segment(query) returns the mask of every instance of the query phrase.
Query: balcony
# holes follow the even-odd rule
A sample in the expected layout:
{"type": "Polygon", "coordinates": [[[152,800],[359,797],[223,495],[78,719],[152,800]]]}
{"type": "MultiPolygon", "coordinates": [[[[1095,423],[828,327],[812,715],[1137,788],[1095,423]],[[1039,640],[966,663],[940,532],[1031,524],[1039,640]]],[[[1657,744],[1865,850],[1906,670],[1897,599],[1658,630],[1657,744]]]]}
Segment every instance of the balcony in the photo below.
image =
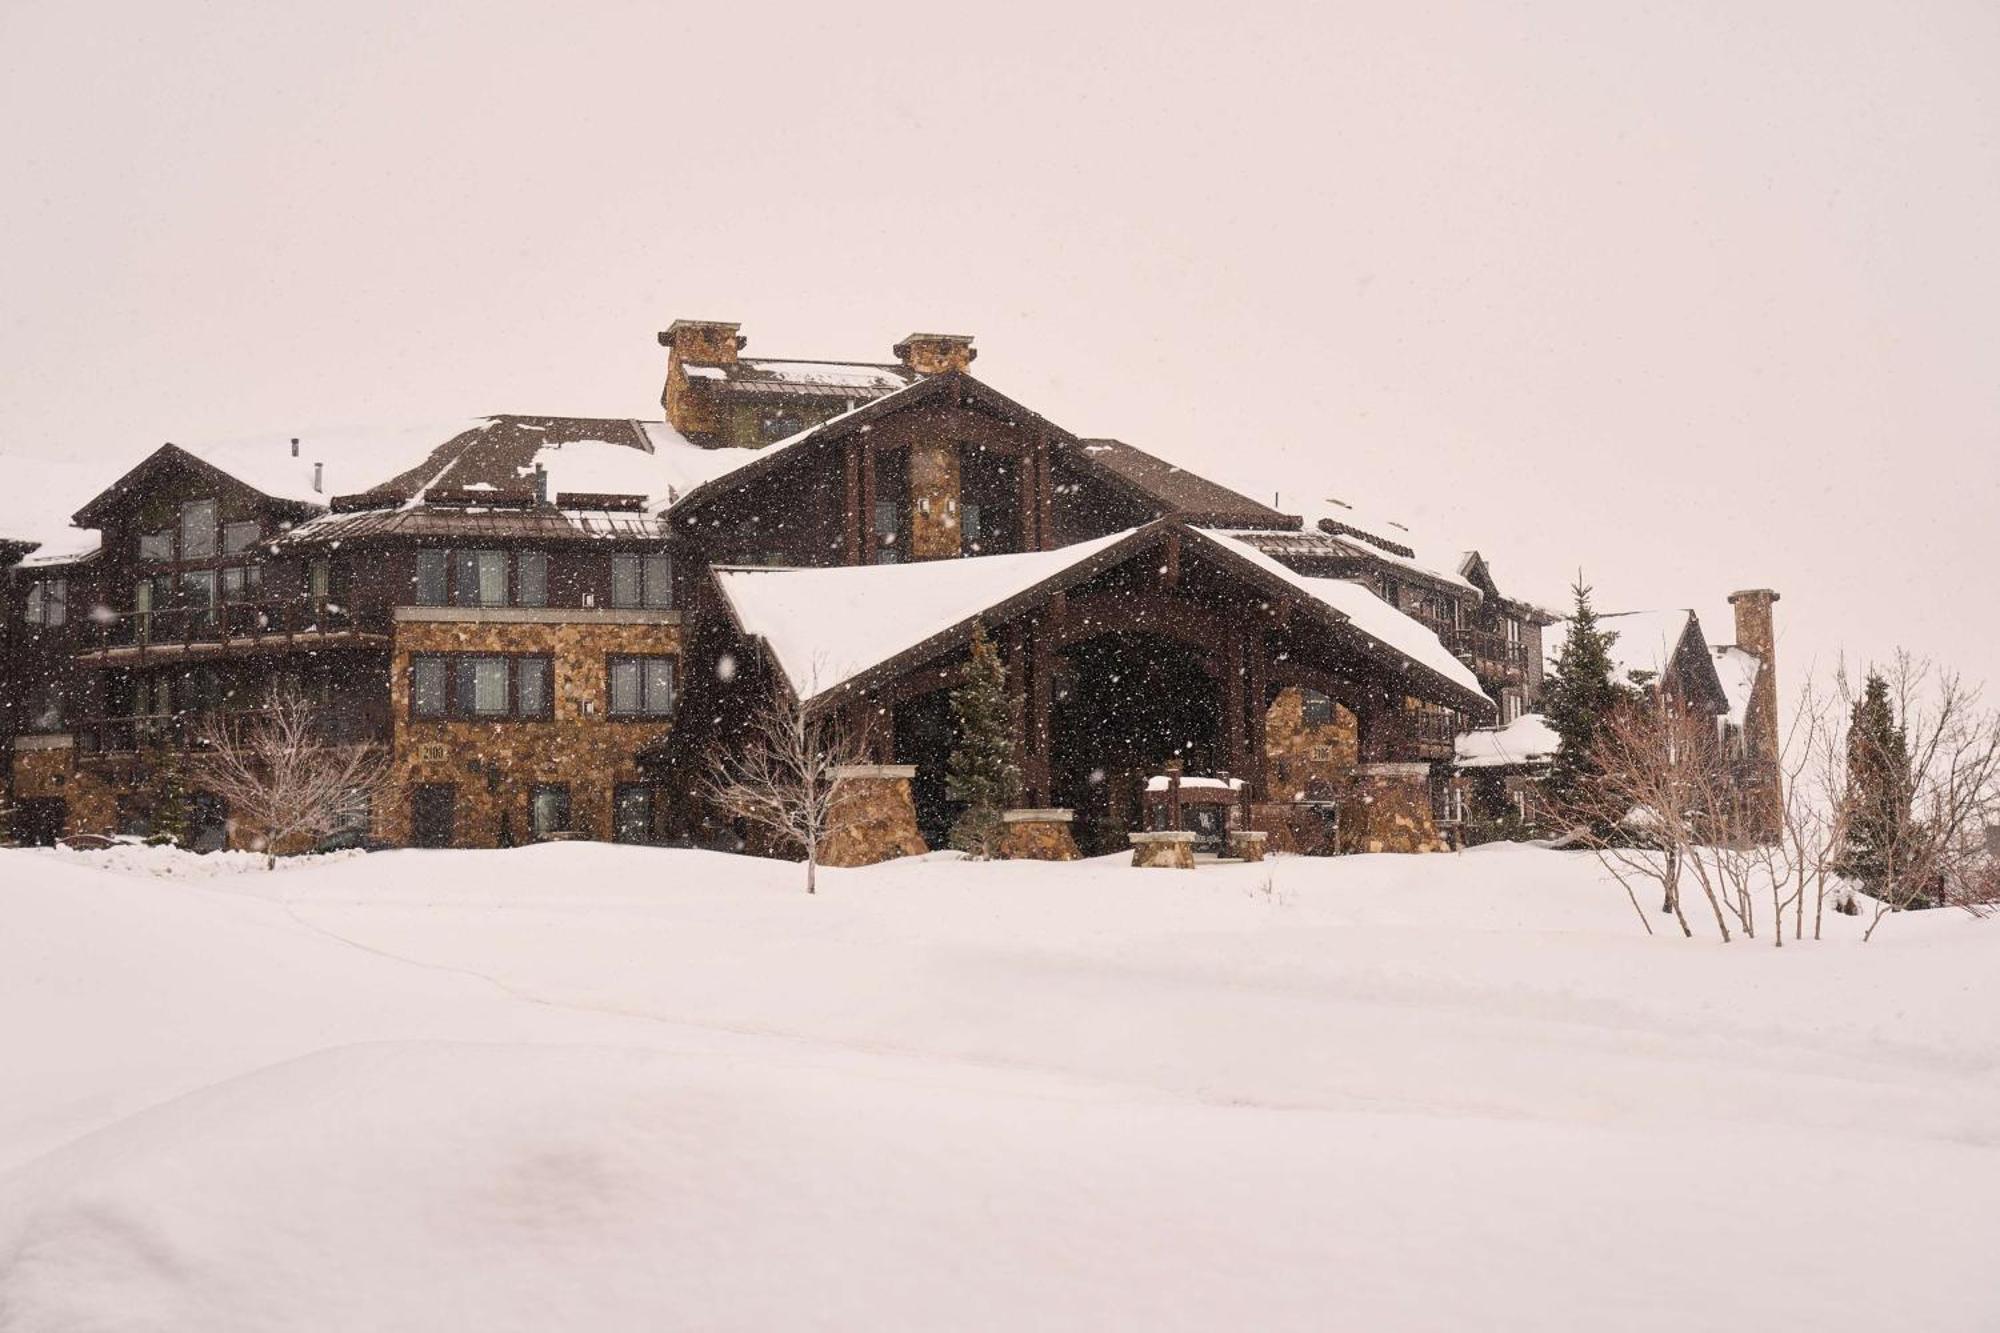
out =
{"type": "Polygon", "coordinates": [[[1476,674],[1505,677],[1517,681],[1525,676],[1528,664],[1526,644],[1518,640],[1510,640],[1503,633],[1467,627],[1449,627],[1439,631],[1440,638],[1454,655],[1470,662],[1476,674]]]}
{"type": "Polygon", "coordinates": [[[387,614],[365,615],[330,602],[295,601],[278,603],[232,603],[209,607],[186,607],[100,615],[78,630],[78,660],[125,664],[165,657],[184,657],[246,652],[274,652],[342,646],[386,646],[390,639],[387,614]]]}
{"type": "MultiPolygon", "coordinates": [[[[72,725],[76,752],[80,758],[119,756],[155,751],[187,751],[196,749],[211,720],[219,717],[224,727],[235,733],[264,711],[255,707],[206,714],[189,711],[166,714],[111,716],[80,719],[72,725]]],[[[315,733],[324,744],[351,745],[388,741],[390,729],[385,720],[350,708],[328,707],[315,714],[315,733]]]]}

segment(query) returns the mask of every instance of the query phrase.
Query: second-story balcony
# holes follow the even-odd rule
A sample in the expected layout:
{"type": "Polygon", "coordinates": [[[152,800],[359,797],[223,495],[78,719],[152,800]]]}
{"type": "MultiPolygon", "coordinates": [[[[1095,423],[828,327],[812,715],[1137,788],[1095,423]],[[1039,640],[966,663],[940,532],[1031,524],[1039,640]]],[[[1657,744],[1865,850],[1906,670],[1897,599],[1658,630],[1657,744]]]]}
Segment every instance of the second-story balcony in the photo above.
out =
{"type": "MultiPolygon", "coordinates": [[[[157,751],[179,752],[197,749],[215,724],[234,734],[264,711],[255,707],[206,713],[191,710],[169,713],[80,718],[71,727],[79,757],[129,755],[157,751]]],[[[364,709],[328,706],[313,715],[313,733],[325,744],[351,745],[387,742],[391,730],[386,717],[364,709]]]]}
{"type": "Polygon", "coordinates": [[[297,601],[268,603],[237,603],[100,614],[78,632],[78,658],[92,661],[126,663],[161,657],[182,657],[244,652],[281,652],[298,648],[387,646],[391,630],[387,614],[358,614],[332,601],[297,601]]]}
{"type": "Polygon", "coordinates": [[[1447,627],[1439,631],[1440,638],[1454,655],[1470,662],[1476,674],[1503,675],[1513,680],[1526,673],[1527,666],[1527,651],[1525,643],[1517,639],[1510,639],[1503,633],[1469,627],[1447,627]]]}

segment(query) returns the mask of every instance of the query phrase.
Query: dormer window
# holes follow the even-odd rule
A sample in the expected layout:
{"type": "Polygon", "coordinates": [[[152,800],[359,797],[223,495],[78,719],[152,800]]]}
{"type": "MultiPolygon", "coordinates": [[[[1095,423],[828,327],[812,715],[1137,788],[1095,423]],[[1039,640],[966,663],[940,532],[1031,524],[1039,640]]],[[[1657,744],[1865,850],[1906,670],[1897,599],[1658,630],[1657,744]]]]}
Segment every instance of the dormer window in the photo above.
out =
{"type": "Polygon", "coordinates": [[[207,558],[216,555],[218,534],[216,502],[211,499],[189,501],[180,507],[180,557],[183,561],[207,558]]]}

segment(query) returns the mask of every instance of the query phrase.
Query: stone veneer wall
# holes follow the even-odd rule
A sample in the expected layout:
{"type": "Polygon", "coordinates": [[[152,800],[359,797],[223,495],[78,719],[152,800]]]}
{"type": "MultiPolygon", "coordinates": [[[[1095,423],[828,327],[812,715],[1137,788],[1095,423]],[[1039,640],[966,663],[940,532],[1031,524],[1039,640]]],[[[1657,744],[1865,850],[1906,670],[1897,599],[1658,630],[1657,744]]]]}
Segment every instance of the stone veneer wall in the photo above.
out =
{"type": "Polygon", "coordinates": [[[822,843],[820,863],[838,867],[864,866],[903,856],[920,855],[929,850],[918,828],[911,783],[916,769],[909,765],[859,765],[838,770],[833,809],[834,832],[822,843]]]}
{"type": "Polygon", "coordinates": [[[1069,861],[1082,859],[1071,830],[1074,814],[1066,809],[1025,809],[1005,812],[1003,816],[1003,832],[999,855],[1002,859],[1069,861]]]}
{"type": "Polygon", "coordinates": [[[907,475],[911,530],[911,557],[916,560],[951,558],[961,555],[962,543],[958,508],[961,495],[961,465],[957,446],[954,442],[932,440],[910,446],[907,475]]]}
{"type": "Polygon", "coordinates": [[[1363,764],[1355,772],[1341,803],[1341,840],[1344,851],[1416,853],[1448,850],[1436,829],[1429,787],[1429,764],[1417,762],[1363,764]]]}
{"type": "Polygon", "coordinates": [[[617,654],[679,654],[682,640],[678,623],[617,623],[601,620],[531,623],[479,620],[399,620],[392,657],[390,686],[396,766],[403,787],[376,812],[375,836],[398,844],[409,841],[412,791],[417,784],[441,783],[457,786],[454,845],[476,847],[499,846],[504,815],[514,841],[529,841],[532,788],[541,783],[569,786],[572,830],[591,838],[610,839],[614,784],[644,780],[634,755],[671,728],[670,720],[610,720],[607,656],[617,654]],[[409,715],[409,658],[412,653],[547,653],[553,656],[553,718],[546,721],[413,721],[409,715]]]}
{"type": "Polygon", "coordinates": [[[1332,722],[1309,726],[1304,720],[1304,695],[1299,687],[1285,687],[1278,694],[1265,716],[1265,746],[1269,791],[1274,801],[1292,801],[1304,798],[1309,790],[1323,785],[1330,793],[1344,784],[1358,759],[1358,722],[1352,713],[1335,703],[1332,722]]]}
{"type": "Polygon", "coordinates": [[[113,774],[77,764],[74,746],[66,739],[17,738],[12,756],[15,799],[60,799],[66,801],[65,836],[83,833],[111,833],[116,831],[119,793],[129,789],[129,785],[115,781],[113,774]]]}

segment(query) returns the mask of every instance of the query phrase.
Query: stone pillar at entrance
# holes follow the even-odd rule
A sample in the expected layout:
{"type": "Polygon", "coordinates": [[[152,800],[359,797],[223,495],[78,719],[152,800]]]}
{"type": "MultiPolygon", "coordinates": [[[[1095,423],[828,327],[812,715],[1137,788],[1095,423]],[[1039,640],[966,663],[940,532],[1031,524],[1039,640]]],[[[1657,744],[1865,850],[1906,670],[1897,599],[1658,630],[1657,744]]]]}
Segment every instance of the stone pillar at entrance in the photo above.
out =
{"type": "Polygon", "coordinates": [[[835,867],[868,865],[903,856],[919,855],[929,850],[919,830],[911,787],[916,771],[915,765],[846,765],[835,771],[834,814],[835,830],[825,839],[820,852],[820,863],[835,867]]]}

